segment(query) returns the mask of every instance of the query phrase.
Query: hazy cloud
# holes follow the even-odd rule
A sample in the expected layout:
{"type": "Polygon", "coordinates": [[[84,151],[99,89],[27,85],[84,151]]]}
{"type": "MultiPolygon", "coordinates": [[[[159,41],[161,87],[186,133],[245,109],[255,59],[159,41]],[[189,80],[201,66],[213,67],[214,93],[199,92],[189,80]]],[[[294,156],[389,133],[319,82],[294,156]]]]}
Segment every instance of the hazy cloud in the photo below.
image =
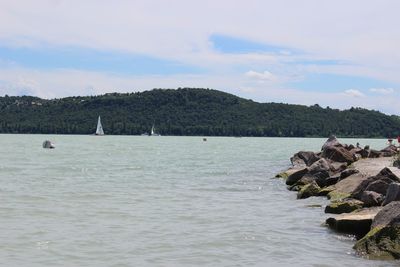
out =
{"type": "Polygon", "coordinates": [[[268,81],[272,81],[276,79],[274,75],[271,72],[267,71],[262,72],[258,72],[251,70],[245,73],[245,74],[247,77],[256,79],[261,80],[268,81]]]}
{"type": "Polygon", "coordinates": [[[386,95],[394,93],[394,89],[392,88],[371,88],[370,90],[371,92],[381,94],[386,95]]]}
{"type": "Polygon", "coordinates": [[[364,97],[365,95],[363,93],[356,89],[347,89],[349,90],[345,90],[344,93],[345,95],[358,98],[360,97],[364,97]]]}

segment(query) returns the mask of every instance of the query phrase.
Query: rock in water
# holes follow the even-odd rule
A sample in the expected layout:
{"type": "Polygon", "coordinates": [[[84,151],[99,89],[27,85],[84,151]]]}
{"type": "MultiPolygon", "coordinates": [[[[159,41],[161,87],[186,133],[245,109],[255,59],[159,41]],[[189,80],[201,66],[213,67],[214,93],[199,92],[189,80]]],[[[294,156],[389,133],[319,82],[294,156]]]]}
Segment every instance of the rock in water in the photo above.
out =
{"type": "Polygon", "coordinates": [[[329,213],[338,214],[353,212],[353,211],[358,210],[362,208],[364,204],[363,202],[355,199],[344,199],[342,200],[333,201],[328,205],[327,205],[325,209],[325,213],[329,213]]]}
{"type": "Polygon", "coordinates": [[[400,259],[400,201],[393,201],[387,205],[377,214],[372,223],[370,231],[354,245],[354,248],[358,254],[365,256],[371,259],[400,259]]]}
{"type": "Polygon", "coordinates": [[[320,159],[321,158],[314,153],[315,152],[307,151],[301,151],[297,153],[292,157],[290,158],[291,162],[294,167],[300,167],[311,166],[312,164],[320,159]]]}
{"type": "Polygon", "coordinates": [[[307,172],[308,174],[308,168],[304,168],[297,171],[288,176],[287,181],[286,179],[286,184],[288,185],[292,185],[299,181],[307,172]]]}
{"type": "Polygon", "coordinates": [[[327,225],[331,228],[339,232],[347,233],[356,235],[357,237],[361,237],[365,235],[370,230],[371,224],[374,218],[381,209],[381,207],[376,207],[372,208],[367,208],[357,211],[349,213],[345,213],[331,217],[326,220],[327,225]]]}
{"type": "Polygon", "coordinates": [[[321,189],[315,181],[312,182],[308,184],[303,187],[302,188],[298,193],[297,197],[298,199],[302,199],[307,198],[313,196],[317,196],[321,189]]]}

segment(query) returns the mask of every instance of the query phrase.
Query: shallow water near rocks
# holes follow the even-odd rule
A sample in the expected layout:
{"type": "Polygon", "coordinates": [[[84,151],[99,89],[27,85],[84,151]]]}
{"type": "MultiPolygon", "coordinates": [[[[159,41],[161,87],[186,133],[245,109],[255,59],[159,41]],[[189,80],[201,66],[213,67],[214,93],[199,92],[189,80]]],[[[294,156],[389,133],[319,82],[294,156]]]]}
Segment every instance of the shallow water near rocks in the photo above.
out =
{"type": "MultiPolygon", "coordinates": [[[[271,179],[275,174],[288,167],[290,155],[300,150],[319,150],[325,139],[311,138],[238,138],[207,137],[206,142],[200,137],[83,136],[18,135],[0,135],[0,266],[290,266],[397,266],[398,262],[369,261],[354,255],[352,237],[335,234],[322,225],[326,217],[323,210],[327,201],[323,198],[311,198],[304,200],[296,200],[296,193],[288,191],[282,179],[271,179]],[[41,144],[46,139],[52,140],[57,147],[53,150],[42,149],[41,144]]],[[[386,140],[340,139],[344,143],[370,144],[372,148],[384,148],[386,140]]]]}

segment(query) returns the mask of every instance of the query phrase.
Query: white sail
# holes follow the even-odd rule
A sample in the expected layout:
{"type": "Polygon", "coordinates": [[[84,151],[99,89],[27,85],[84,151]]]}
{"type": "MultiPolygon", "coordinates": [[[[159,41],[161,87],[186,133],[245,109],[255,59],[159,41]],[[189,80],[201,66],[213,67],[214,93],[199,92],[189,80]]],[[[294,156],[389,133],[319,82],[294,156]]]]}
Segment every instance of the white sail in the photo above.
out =
{"type": "Polygon", "coordinates": [[[151,130],[150,136],[162,136],[160,134],[156,133],[155,128],[153,123],[151,130]]]}
{"type": "Polygon", "coordinates": [[[96,133],[94,134],[99,135],[104,135],[103,126],[102,128],[101,119],[99,115],[98,120],[97,126],[96,130],[96,133]]]}

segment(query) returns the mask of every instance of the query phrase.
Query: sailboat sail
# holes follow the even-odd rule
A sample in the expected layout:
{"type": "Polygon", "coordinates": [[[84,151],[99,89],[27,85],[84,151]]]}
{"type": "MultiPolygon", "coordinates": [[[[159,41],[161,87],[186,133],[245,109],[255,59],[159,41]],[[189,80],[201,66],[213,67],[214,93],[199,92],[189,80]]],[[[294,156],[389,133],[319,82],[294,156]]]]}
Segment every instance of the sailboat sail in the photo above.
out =
{"type": "Polygon", "coordinates": [[[159,134],[155,131],[155,127],[153,123],[151,130],[150,136],[160,136],[160,134],[159,134]]]}
{"type": "Polygon", "coordinates": [[[101,119],[99,115],[98,120],[97,126],[96,130],[96,133],[94,134],[99,135],[104,135],[103,126],[102,128],[101,119]]]}

